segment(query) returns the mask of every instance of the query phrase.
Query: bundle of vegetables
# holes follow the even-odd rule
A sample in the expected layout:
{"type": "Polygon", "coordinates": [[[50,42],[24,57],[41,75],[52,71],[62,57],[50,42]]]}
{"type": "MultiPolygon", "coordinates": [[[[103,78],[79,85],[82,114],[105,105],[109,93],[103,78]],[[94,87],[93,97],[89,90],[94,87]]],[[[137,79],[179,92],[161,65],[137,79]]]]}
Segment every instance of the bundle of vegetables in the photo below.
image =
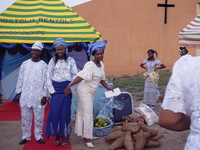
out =
{"type": "Polygon", "coordinates": [[[134,113],[134,114],[127,115],[122,117],[123,118],[123,122],[122,125],[128,123],[137,123],[144,124],[144,120],[145,122],[144,117],[144,116],[138,113],[134,113]]]}
{"type": "Polygon", "coordinates": [[[161,144],[157,141],[165,136],[161,135],[163,134],[158,134],[158,130],[156,129],[151,128],[146,125],[138,123],[128,123],[121,126],[116,126],[112,128],[110,133],[106,136],[105,137],[105,141],[112,144],[108,147],[108,150],[114,150],[118,148],[124,147],[128,150],[143,150],[145,146],[146,147],[155,147],[160,145],[161,144]]]}
{"type": "Polygon", "coordinates": [[[94,127],[104,127],[110,124],[109,123],[107,120],[108,119],[103,118],[105,117],[99,116],[95,118],[94,121],[94,127]]]}

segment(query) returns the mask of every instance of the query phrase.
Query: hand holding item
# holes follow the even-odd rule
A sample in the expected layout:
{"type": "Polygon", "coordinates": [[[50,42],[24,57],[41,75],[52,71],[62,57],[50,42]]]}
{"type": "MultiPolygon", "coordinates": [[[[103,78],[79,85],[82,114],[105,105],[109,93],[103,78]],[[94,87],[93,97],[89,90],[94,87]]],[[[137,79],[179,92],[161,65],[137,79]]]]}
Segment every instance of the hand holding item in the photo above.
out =
{"type": "Polygon", "coordinates": [[[46,99],[47,101],[46,97],[42,97],[41,101],[41,105],[45,105],[46,103],[46,99]]]}
{"type": "Polygon", "coordinates": [[[65,90],[65,95],[67,95],[71,93],[72,93],[71,88],[71,86],[69,84],[65,90]]]}
{"type": "Polygon", "coordinates": [[[21,95],[21,93],[22,92],[18,93],[18,97],[16,98],[20,99],[21,95]]]}
{"type": "Polygon", "coordinates": [[[113,89],[108,86],[106,89],[109,91],[111,91],[112,90],[113,92],[113,89]]]}

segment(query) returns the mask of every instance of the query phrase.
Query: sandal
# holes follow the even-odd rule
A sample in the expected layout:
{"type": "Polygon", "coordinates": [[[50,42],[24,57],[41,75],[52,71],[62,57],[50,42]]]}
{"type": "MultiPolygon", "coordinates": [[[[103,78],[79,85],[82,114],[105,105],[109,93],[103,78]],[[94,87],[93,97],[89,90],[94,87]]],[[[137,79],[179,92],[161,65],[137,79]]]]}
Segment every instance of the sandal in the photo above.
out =
{"type": "Polygon", "coordinates": [[[67,147],[68,146],[67,142],[62,135],[61,138],[62,144],[60,144],[64,147],[67,147]]]}
{"type": "Polygon", "coordinates": [[[54,145],[57,146],[61,143],[58,141],[54,141],[54,145]]]}
{"type": "Polygon", "coordinates": [[[54,143],[55,146],[58,146],[60,143],[60,136],[56,136],[54,143]]]}
{"type": "Polygon", "coordinates": [[[63,147],[67,147],[68,146],[66,142],[63,142],[62,145],[63,147]]]}
{"type": "Polygon", "coordinates": [[[86,142],[85,145],[90,148],[94,148],[94,146],[92,142],[86,142]]]}

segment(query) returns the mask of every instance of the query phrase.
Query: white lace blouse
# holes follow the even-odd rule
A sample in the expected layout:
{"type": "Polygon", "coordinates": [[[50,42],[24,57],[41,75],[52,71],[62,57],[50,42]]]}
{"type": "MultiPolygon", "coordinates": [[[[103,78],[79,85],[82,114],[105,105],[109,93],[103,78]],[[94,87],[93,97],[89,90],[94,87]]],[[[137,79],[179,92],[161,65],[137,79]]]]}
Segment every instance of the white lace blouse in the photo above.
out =
{"type": "Polygon", "coordinates": [[[54,88],[52,84],[52,80],[57,82],[68,81],[72,81],[76,76],[76,75],[78,72],[75,60],[71,57],[68,57],[67,60],[58,60],[56,64],[55,63],[54,56],[50,61],[48,65],[47,83],[47,86],[50,93],[54,93],[55,92],[54,88]]]}

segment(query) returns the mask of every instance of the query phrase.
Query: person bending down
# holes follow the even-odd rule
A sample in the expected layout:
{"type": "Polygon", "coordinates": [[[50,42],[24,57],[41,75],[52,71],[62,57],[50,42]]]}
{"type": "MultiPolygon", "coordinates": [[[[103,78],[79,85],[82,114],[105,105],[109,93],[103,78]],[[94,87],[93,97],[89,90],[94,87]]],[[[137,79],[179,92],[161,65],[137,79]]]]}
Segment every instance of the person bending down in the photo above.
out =
{"type": "Polygon", "coordinates": [[[94,57],[94,60],[87,62],[84,66],[83,70],[82,70],[78,73],[76,78],[72,81],[65,90],[65,94],[67,95],[72,92],[71,91],[71,87],[78,83],[79,83],[77,87],[78,103],[76,119],[75,126],[75,133],[79,136],[83,137],[86,145],[88,147],[94,147],[93,142],[92,144],[91,140],[94,139],[93,134],[93,106],[94,96],[98,88],[100,83],[108,90],[113,90],[105,83],[105,78],[104,65],[102,61],[103,60],[105,45],[107,41],[97,41],[93,43],[92,43],[90,48],[89,50],[94,57]]]}

